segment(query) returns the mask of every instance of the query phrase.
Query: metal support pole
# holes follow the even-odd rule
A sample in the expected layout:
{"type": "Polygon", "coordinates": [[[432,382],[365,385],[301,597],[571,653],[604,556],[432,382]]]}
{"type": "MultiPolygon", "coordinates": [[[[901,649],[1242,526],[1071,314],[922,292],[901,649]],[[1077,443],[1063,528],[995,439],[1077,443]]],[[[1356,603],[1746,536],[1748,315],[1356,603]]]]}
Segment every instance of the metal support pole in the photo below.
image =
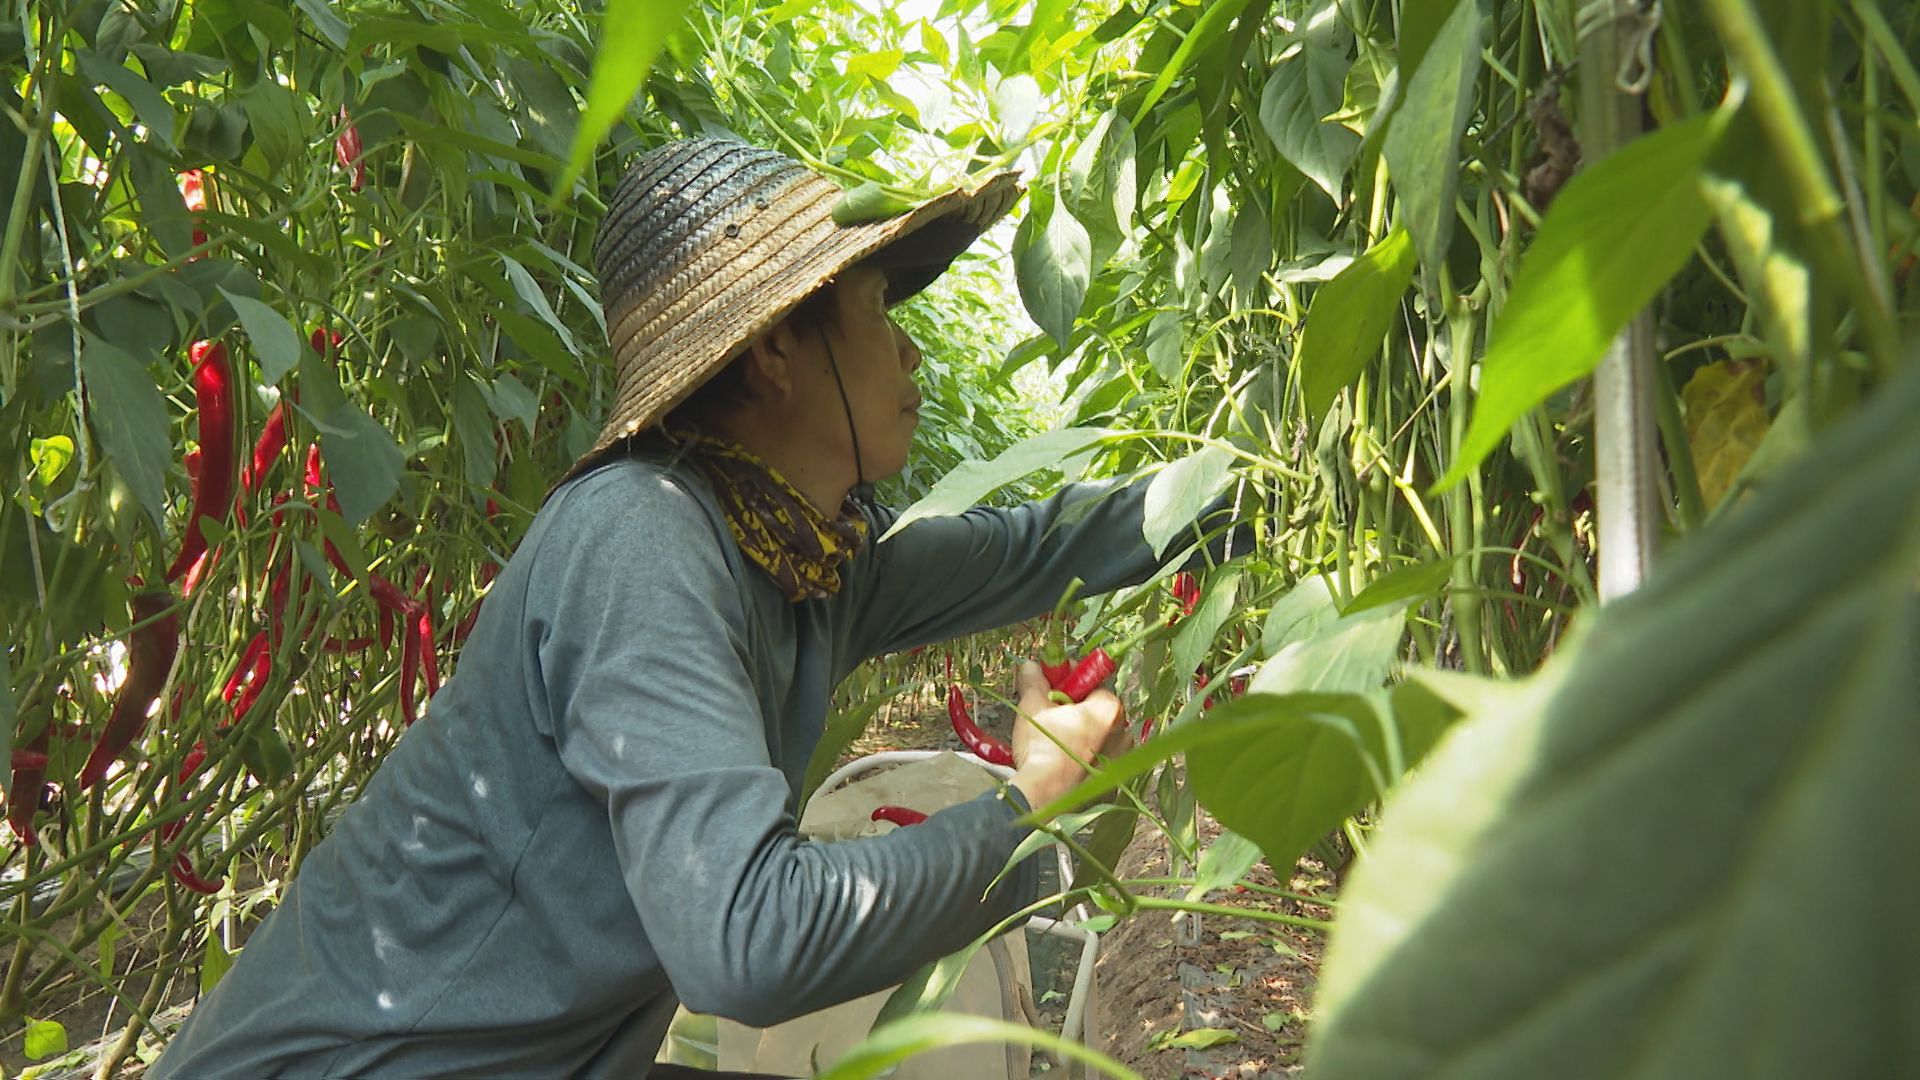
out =
{"type": "MultiPolygon", "coordinates": [[[[1598,542],[1598,593],[1603,602],[1638,589],[1652,563],[1658,517],[1659,467],[1654,381],[1657,375],[1651,316],[1643,311],[1616,337],[1594,375],[1598,542]]],[[[1636,137],[1641,132],[1641,101],[1635,68],[1658,21],[1658,5],[1625,0],[1601,0],[1583,5],[1591,20],[1580,41],[1578,134],[1584,162],[1593,163],[1636,137]]]]}

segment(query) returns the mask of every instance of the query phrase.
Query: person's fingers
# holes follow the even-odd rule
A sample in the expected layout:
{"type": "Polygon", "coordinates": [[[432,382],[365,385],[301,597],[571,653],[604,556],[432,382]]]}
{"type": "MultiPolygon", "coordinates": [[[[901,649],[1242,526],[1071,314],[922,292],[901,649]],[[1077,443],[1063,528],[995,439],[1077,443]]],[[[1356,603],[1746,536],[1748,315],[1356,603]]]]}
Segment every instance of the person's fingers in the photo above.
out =
{"type": "Polygon", "coordinates": [[[1121,722],[1124,716],[1124,707],[1121,701],[1112,691],[1102,688],[1091,693],[1079,704],[1088,717],[1108,726],[1121,722]]]}
{"type": "Polygon", "coordinates": [[[1040,666],[1032,661],[1025,661],[1019,667],[1016,674],[1016,690],[1021,710],[1030,717],[1051,706],[1048,696],[1050,687],[1040,666]]]}

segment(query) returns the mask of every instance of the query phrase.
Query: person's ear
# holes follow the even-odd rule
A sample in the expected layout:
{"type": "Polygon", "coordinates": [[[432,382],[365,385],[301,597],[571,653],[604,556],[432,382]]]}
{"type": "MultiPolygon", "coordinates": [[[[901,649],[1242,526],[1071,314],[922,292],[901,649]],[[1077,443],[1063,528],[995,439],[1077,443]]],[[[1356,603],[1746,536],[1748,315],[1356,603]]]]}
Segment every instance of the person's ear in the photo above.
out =
{"type": "Polygon", "coordinates": [[[794,373],[798,362],[798,339],[790,326],[783,320],[749,345],[747,352],[747,387],[752,396],[777,401],[783,400],[792,393],[794,373]]]}

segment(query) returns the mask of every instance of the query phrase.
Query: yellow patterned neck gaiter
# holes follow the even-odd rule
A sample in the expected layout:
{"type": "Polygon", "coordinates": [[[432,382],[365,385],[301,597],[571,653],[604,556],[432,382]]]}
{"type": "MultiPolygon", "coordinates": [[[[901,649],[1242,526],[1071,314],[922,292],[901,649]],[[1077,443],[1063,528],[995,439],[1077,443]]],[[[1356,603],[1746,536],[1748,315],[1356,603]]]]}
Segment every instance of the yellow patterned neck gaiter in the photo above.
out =
{"type": "Polygon", "coordinates": [[[708,478],[721,504],[737,545],[750,560],[773,579],[790,602],[829,597],[840,588],[839,566],[862,549],[869,524],[848,499],[837,518],[828,519],[790,482],[756,456],[736,444],[700,433],[684,431],[673,432],[673,439],[690,450],[687,459],[708,478]]]}

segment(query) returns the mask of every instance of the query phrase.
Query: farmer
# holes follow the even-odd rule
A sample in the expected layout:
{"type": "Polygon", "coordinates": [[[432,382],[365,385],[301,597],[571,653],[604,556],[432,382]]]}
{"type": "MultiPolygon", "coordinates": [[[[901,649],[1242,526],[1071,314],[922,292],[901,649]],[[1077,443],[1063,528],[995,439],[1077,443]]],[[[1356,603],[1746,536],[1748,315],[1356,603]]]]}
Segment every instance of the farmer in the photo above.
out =
{"type": "Polygon", "coordinates": [[[902,468],[918,421],[920,352],[887,310],[922,289],[1009,207],[1019,190],[1007,175],[883,222],[835,225],[839,188],[778,153],[709,138],[671,144],[642,156],[614,193],[595,249],[617,378],[614,409],[597,443],[553,490],[487,599],[457,673],[300,870],[230,971],[173,1039],[153,1076],[676,1076],[652,1064],[676,1004],[764,1026],[876,991],[968,942],[1037,896],[1033,859],[990,889],[1025,832],[1015,819],[1074,787],[1086,761],[1125,735],[1122,705],[1104,690],[1080,705],[1048,707],[1037,667],[1019,675],[1021,706],[1072,752],[1017,722],[1012,783],[886,836],[841,843],[802,842],[795,829],[796,800],[836,684],[867,657],[1026,619],[1048,608],[1076,574],[1096,592],[1145,578],[1156,565],[1141,537],[1143,484],[1117,493],[1080,484],[1044,502],[923,521],[878,544],[896,514],[865,502],[866,484],[902,468]]]}

